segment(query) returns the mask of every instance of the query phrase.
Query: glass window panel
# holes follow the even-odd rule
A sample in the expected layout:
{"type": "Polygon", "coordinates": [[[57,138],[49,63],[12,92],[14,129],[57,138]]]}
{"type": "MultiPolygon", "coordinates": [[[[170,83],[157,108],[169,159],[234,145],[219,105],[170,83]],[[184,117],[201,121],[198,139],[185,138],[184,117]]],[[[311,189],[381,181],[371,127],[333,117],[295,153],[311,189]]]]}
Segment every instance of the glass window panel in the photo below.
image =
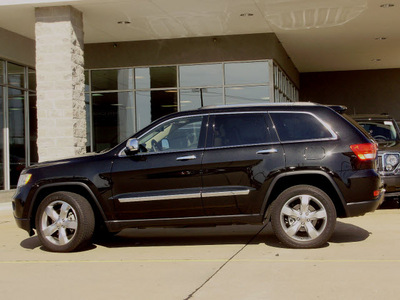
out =
{"type": "Polygon", "coordinates": [[[225,91],[226,104],[241,104],[261,102],[271,102],[270,97],[269,86],[254,86],[250,87],[240,87],[226,88],[225,91]]]}
{"type": "Polygon", "coordinates": [[[150,83],[150,68],[135,68],[135,88],[138,89],[150,89],[151,84],[150,83]]]}
{"type": "Polygon", "coordinates": [[[151,121],[157,120],[159,118],[174,112],[177,112],[178,108],[177,101],[177,90],[170,90],[166,91],[151,91],[151,121]]]}
{"type": "Polygon", "coordinates": [[[114,146],[130,136],[134,133],[134,117],[133,94],[132,92],[113,92],[111,93],[106,93],[92,94],[93,131],[94,147],[94,151],[100,151],[114,146]]]}
{"type": "Polygon", "coordinates": [[[32,94],[30,95],[29,96],[29,130],[30,140],[29,138],[30,144],[30,163],[33,164],[38,163],[38,159],[37,138],[37,100],[36,95],[32,94]]]}
{"type": "Polygon", "coordinates": [[[273,139],[271,135],[270,129],[267,125],[264,114],[234,114],[230,115],[219,115],[215,116],[214,133],[212,147],[220,147],[242,145],[250,145],[267,143],[277,139],[273,139]]]}
{"type": "Polygon", "coordinates": [[[91,85],[92,91],[121,90],[126,90],[133,89],[133,69],[116,69],[114,70],[95,70],[91,71],[91,85]]]}
{"type": "Polygon", "coordinates": [[[375,120],[371,121],[365,121],[363,120],[358,122],[376,141],[381,142],[394,142],[398,141],[400,137],[398,135],[396,130],[396,126],[394,125],[392,121],[384,120],[375,120]]]}
{"type": "Polygon", "coordinates": [[[264,84],[269,82],[269,66],[268,62],[251,62],[247,63],[229,63],[225,64],[225,82],[227,85],[244,84],[264,84]]]}
{"type": "Polygon", "coordinates": [[[137,114],[136,116],[137,122],[137,130],[143,129],[145,127],[151,123],[151,96],[150,91],[137,91],[135,95],[136,99],[136,110],[137,114]]]}
{"type": "Polygon", "coordinates": [[[135,80],[137,89],[163,88],[172,88],[177,87],[177,70],[176,66],[169,66],[165,67],[138,68],[135,69],[135,80]]]}
{"type": "Polygon", "coordinates": [[[24,72],[25,68],[22,66],[11,63],[9,63],[7,64],[8,78],[8,84],[13,86],[23,88],[25,87],[24,81],[25,75],[24,77],[24,72]]]}
{"type": "Polygon", "coordinates": [[[9,109],[8,107],[9,115],[9,119],[10,161],[10,183],[12,188],[16,187],[18,180],[20,172],[24,169],[25,165],[25,144],[24,111],[24,96],[23,91],[9,88],[8,91],[9,109]]]}
{"type": "Polygon", "coordinates": [[[181,111],[196,109],[202,106],[201,103],[201,99],[203,96],[203,106],[218,105],[223,105],[223,92],[222,88],[196,88],[192,89],[180,89],[180,107],[181,111]]]}
{"type": "Polygon", "coordinates": [[[4,61],[0,60],[0,85],[3,84],[4,84],[4,61]]]}
{"type": "Polygon", "coordinates": [[[163,90],[159,91],[137,91],[136,94],[137,118],[137,126],[138,130],[139,130],[150,124],[153,121],[161,117],[174,112],[178,111],[177,98],[177,90],[163,90]]]}
{"type": "MultiPolygon", "coordinates": [[[[4,167],[3,156],[4,149],[3,140],[3,124],[2,122],[1,124],[0,137],[0,189],[4,189],[4,178],[3,173],[4,175],[3,165],[4,167]]],[[[3,87],[0,86],[0,120],[3,122],[3,118],[4,118],[3,113],[3,100],[4,102],[3,95],[3,87]]],[[[2,63],[0,60],[0,66],[1,66],[1,62],[2,63]]],[[[1,71],[1,67],[0,68],[0,72],[1,71]]]]}
{"type": "Polygon", "coordinates": [[[223,80],[222,64],[212,64],[210,65],[204,65],[182,66],[179,68],[180,72],[180,87],[190,87],[213,86],[222,86],[223,80]]]}
{"type": "Polygon", "coordinates": [[[200,135],[203,116],[192,116],[190,117],[184,117],[168,121],[159,125],[141,137],[139,141],[141,152],[179,151],[198,148],[200,139],[200,135]]]}
{"type": "Polygon", "coordinates": [[[270,113],[276,128],[281,141],[309,140],[318,139],[331,138],[333,137],[329,130],[317,119],[313,116],[309,114],[305,113],[270,113]]]}
{"type": "Polygon", "coordinates": [[[36,74],[35,70],[29,68],[28,71],[28,86],[29,90],[37,92],[36,91],[36,74]]]}

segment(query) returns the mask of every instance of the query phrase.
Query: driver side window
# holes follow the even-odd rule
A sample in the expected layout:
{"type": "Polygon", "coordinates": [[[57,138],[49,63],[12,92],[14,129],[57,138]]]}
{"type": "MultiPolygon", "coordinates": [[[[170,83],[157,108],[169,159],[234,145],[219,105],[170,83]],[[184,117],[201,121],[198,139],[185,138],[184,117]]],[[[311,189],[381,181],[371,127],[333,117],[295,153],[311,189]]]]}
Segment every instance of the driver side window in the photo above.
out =
{"type": "Polygon", "coordinates": [[[199,145],[203,116],[188,116],[167,121],[159,125],[152,129],[139,139],[140,152],[153,152],[174,151],[178,151],[192,149],[197,149],[199,145]]]}

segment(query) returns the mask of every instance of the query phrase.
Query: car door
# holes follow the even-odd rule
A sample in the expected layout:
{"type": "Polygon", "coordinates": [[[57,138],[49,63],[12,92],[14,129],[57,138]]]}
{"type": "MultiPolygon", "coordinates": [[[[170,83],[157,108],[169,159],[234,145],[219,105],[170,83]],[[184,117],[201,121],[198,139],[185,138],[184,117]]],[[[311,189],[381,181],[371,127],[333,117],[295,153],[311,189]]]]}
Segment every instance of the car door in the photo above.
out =
{"type": "Polygon", "coordinates": [[[207,141],[207,146],[204,152],[203,163],[203,183],[202,200],[207,215],[227,215],[260,214],[267,189],[273,173],[277,172],[284,167],[284,155],[268,114],[264,112],[243,112],[241,113],[217,114],[210,116],[210,123],[207,141]]]}
{"type": "Polygon", "coordinates": [[[127,220],[131,219],[174,218],[200,216],[204,215],[201,199],[201,163],[205,140],[205,124],[208,117],[199,115],[178,117],[168,120],[157,125],[138,138],[140,151],[132,155],[121,154],[114,161],[112,169],[112,186],[114,205],[117,219],[127,220]]]}

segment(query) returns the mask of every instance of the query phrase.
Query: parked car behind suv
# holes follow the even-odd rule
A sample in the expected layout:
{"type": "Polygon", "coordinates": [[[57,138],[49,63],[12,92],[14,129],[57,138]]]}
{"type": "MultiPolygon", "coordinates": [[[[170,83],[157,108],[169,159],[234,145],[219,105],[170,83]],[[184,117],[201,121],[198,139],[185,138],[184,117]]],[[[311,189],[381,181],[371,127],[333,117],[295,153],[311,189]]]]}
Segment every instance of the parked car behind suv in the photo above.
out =
{"type": "Polygon", "coordinates": [[[368,115],[357,115],[353,116],[356,121],[378,142],[378,170],[384,182],[386,191],[385,196],[385,200],[392,200],[398,198],[400,195],[400,133],[398,125],[392,117],[386,114],[379,115],[377,114],[370,114],[368,115]]]}
{"type": "Polygon", "coordinates": [[[300,248],[320,247],[328,241],[335,228],[336,217],[349,217],[361,215],[376,209],[382,198],[382,183],[376,171],[376,147],[357,125],[328,107],[315,104],[299,103],[291,104],[211,107],[176,113],[159,119],[126,141],[105,153],[38,164],[23,170],[13,204],[16,223],[32,235],[34,228],[45,248],[54,251],[72,251],[90,242],[93,233],[103,225],[111,233],[130,227],[179,226],[199,226],[241,224],[259,224],[270,221],[276,235],[286,246],[300,248]]]}

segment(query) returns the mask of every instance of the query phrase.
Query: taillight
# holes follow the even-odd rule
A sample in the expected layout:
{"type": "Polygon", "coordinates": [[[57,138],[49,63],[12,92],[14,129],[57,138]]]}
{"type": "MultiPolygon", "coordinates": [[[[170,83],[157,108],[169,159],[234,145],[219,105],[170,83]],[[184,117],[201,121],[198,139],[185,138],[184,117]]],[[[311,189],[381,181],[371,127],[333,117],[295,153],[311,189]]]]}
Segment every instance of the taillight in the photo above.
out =
{"type": "Polygon", "coordinates": [[[350,146],[351,150],[355,153],[358,158],[363,161],[370,160],[372,160],[376,158],[377,150],[377,145],[373,143],[367,143],[363,144],[358,144],[352,145],[350,146]]]}

